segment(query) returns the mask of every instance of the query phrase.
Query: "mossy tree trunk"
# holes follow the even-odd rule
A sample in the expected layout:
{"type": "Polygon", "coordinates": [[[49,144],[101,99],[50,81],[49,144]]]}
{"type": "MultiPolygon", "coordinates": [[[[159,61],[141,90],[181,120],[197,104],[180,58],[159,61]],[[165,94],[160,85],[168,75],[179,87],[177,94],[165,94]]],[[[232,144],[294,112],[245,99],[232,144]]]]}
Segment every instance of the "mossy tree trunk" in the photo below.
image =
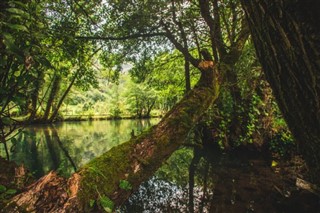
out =
{"type": "Polygon", "coordinates": [[[201,61],[198,66],[202,73],[202,77],[196,86],[178,103],[166,115],[159,124],[150,129],[148,132],[136,137],[125,143],[113,148],[101,156],[94,159],[84,166],[67,180],[59,176],[52,172],[42,178],[32,185],[24,192],[13,198],[11,204],[8,205],[6,211],[9,212],[14,208],[20,207],[27,211],[46,212],[86,212],[90,211],[90,203],[103,199],[104,207],[108,207],[117,206],[123,203],[140,184],[147,179],[161,166],[162,162],[170,156],[184,141],[189,132],[201,119],[204,113],[217,97],[219,89],[219,83],[217,71],[218,67],[211,61],[201,61]]]}
{"type": "Polygon", "coordinates": [[[320,8],[318,1],[286,0],[271,1],[265,0],[242,0],[241,2],[246,14],[256,49],[256,51],[280,108],[293,134],[297,140],[301,151],[311,171],[315,182],[320,183],[320,91],[320,18],[319,14],[320,8]]]}

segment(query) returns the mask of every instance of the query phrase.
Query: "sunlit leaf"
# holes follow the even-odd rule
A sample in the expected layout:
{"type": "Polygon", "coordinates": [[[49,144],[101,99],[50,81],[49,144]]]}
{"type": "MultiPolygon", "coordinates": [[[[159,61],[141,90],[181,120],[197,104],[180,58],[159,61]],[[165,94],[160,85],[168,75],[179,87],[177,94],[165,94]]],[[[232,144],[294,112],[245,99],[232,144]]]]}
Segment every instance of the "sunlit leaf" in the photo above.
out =
{"type": "Polygon", "coordinates": [[[44,57],[37,57],[36,60],[44,66],[48,68],[54,68],[48,59],[44,57]]]}
{"type": "Polygon", "coordinates": [[[127,190],[131,190],[132,189],[132,185],[126,180],[120,180],[119,187],[122,189],[127,190]]]}
{"type": "Polygon", "coordinates": [[[3,33],[3,43],[5,44],[6,48],[8,51],[13,53],[17,55],[15,56],[20,56],[20,59],[22,59],[23,53],[23,51],[15,45],[14,40],[15,42],[15,40],[11,34],[7,33],[3,33]]]}
{"type": "Polygon", "coordinates": [[[11,13],[22,15],[27,16],[28,14],[28,13],[21,9],[17,8],[8,8],[7,11],[11,13]]]}
{"type": "Polygon", "coordinates": [[[93,206],[95,202],[95,200],[90,199],[89,205],[91,206],[89,207],[93,207],[93,206]]]}
{"type": "Polygon", "coordinates": [[[8,24],[7,26],[12,29],[21,31],[28,32],[28,30],[26,26],[17,24],[8,24]]]}
{"type": "Polygon", "coordinates": [[[16,194],[17,190],[13,189],[10,189],[6,191],[7,196],[8,195],[12,195],[16,194]]]}
{"type": "Polygon", "coordinates": [[[19,1],[11,1],[12,4],[18,5],[22,8],[26,8],[25,9],[27,8],[27,4],[23,3],[19,1]]]}
{"type": "Polygon", "coordinates": [[[21,73],[19,70],[17,71],[15,71],[14,74],[15,77],[19,77],[21,73]]]}
{"type": "Polygon", "coordinates": [[[277,162],[273,160],[271,163],[271,167],[275,167],[279,164],[277,162]]]}
{"type": "Polygon", "coordinates": [[[110,213],[112,212],[114,208],[114,204],[112,200],[110,200],[107,196],[103,196],[101,197],[100,197],[99,201],[101,205],[104,209],[106,212],[110,213]]]}

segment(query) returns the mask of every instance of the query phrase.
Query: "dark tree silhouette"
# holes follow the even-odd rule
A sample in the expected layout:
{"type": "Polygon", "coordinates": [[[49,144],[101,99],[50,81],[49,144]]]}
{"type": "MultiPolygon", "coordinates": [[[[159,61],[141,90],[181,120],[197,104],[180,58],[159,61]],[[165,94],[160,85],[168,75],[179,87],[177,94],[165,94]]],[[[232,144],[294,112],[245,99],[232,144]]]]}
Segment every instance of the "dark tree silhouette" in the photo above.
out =
{"type": "Polygon", "coordinates": [[[280,0],[276,1],[260,0],[242,0],[241,2],[246,14],[247,19],[255,45],[257,54],[270,84],[279,106],[287,122],[289,127],[297,141],[300,149],[308,165],[315,182],[320,183],[320,83],[320,15],[319,17],[320,6],[319,2],[312,0],[303,1],[301,0],[280,0]]]}

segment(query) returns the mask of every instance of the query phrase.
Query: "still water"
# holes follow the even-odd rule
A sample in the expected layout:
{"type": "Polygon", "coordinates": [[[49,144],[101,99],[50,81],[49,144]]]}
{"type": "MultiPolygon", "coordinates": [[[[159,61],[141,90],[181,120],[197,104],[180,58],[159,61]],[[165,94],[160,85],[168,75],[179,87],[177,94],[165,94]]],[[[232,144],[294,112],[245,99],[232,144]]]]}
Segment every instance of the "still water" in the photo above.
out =
{"type": "MultiPolygon", "coordinates": [[[[270,166],[270,162],[260,155],[240,152],[236,154],[229,155],[209,148],[204,149],[187,147],[180,147],[149,180],[141,184],[138,190],[132,194],[128,201],[118,208],[117,212],[125,213],[182,212],[233,212],[237,213],[262,212],[320,212],[320,203],[318,197],[297,189],[293,181],[270,166]]],[[[68,176],[91,159],[130,139],[132,130],[137,134],[151,126],[159,122],[159,118],[149,120],[128,120],[106,121],[68,122],[51,125],[39,125],[27,127],[18,137],[15,145],[9,144],[11,147],[10,158],[19,164],[24,164],[36,177],[40,177],[52,170],[58,171],[61,175],[68,176]]],[[[0,155],[5,156],[4,150],[0,149],[0,155]]]]}
{"type": "MultiPolygon", "coordinates": [[[[56,170],[60,174],[64,176],[68,176],[81,166],[93,158],[130,139],[132,130],[137,134],[160,121],[158,119],[146,119],[142,120],[113,120],[91,121],[57,123],[52,125],[34,125],[26,127],[16,138],[16,144],[9,143],[10,150],[10,159],[19,164],[23,164],[38,178],[52,170],[56,170]]],[[[4,147],[0,147],[0,156],[5,157],[4,147]]]]}

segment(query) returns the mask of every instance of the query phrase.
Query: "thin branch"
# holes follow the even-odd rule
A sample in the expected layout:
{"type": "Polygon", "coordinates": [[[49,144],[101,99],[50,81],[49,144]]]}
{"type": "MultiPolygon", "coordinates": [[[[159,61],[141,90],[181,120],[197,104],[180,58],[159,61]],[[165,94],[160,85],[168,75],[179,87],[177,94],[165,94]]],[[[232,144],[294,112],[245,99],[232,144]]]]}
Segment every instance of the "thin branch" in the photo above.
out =
{"type": "Polygon", "coordinates": [[[202,57],[200,52],[201,52],[200,44],[198,36],[196,30],[196,26],[195,28],[194,22],[191,22],[191,28],[195,42],[197,49],[199,59],[201,60],[201,56],[202,57]]]}
{"type": "Polygon", "coordinates": [[[227,52],[225,48],[224,42],[223,39],[221,27],[220,20],[220,13],[218,4],[218,0],[213,0],[213,6],[214,24],[214,32],[215,38],[217,45],[218,50],[221,58],[223,58],[227,52]]]}
{"type": "Polygon", "coordinates": [[[186,48],[180,43],[177,40],[173,35],[172,33],[166,24],[161,20],[161,24],[165,30],[166,32],[166,36],[172,43],[184,56],[194,67],[198,68],[198,67],[200,60],[193,57],[189,52],[187,48],[186,48]]]}
{"type": "Polygon", "coordinates": [[[139,33],[125,36],[121,37],[115,37],[109,36],[111,37],[92,36],[79,36],[75,37],[76,39],[89,40],[96,40],[113,41],[119,41],[133,39],[143,38],[147,38],[159,36],[164,36],[167,34],[163,32],[158,32],[156,33],[149,33],[143,34],[145,33],[139,33]]]}
{"type": "Polygon", "coordinates": [[[236,30],[239,18],[238,20],[238,17],[237,6],[239,7],[239,2],[234,3],[236,2],[231,1],[230,3],[230,7],[232,15],[232,26],[231,24],[232,28],[231,27],[232,31],[231,36],[232,34],[232,38],[233,40],[236,36],[236,30]]]}
{"type": "Polygon", "coordinates": [[[80,8],[87,18],[89,18],[89,20],[90,20],[92,24],[96,25],[97,23],[92,19],[88,13],[82,6],[83,5],[81,5],[76,1],[78,0],[74,0],[75,4],[80,8]]]}
{"type": "MultiPolygon", "coordinates": [[[[231,44],[233,40],[233,33],[231,33],[229,21],[228,21],[226,16],[228,15],[225,9],[221,11],[221,15],[222,21],[226,29],[227,35],[230,42],[231,44]]],[[[233,29],[232,32],[234,31],[233,29]]]]}
{"type": "Polygon", "coordinates": [[[244,46],[246,41],[247,41],[250,34],[249,29],[249,27],[247,21],[243,18],[241,22],[241,28],[239,33],[238,34],[237,38],[235,38],[234,44],[232,50],[230,51],[234,52],[229,54],[240,54],[244,46]]]}
{"type": "Polygon", "coordinates": [[[210,14],[209,5],[209,1],[207,0],[199,0],[200,9],[201,15],[209,28],[211,45],[212,52],[215,60],[218,61],[219,59],[217,51],[218,47],[218,42],[217,44],[216,37],[218,35],[215,35],[215,21],[210,14]]]}

